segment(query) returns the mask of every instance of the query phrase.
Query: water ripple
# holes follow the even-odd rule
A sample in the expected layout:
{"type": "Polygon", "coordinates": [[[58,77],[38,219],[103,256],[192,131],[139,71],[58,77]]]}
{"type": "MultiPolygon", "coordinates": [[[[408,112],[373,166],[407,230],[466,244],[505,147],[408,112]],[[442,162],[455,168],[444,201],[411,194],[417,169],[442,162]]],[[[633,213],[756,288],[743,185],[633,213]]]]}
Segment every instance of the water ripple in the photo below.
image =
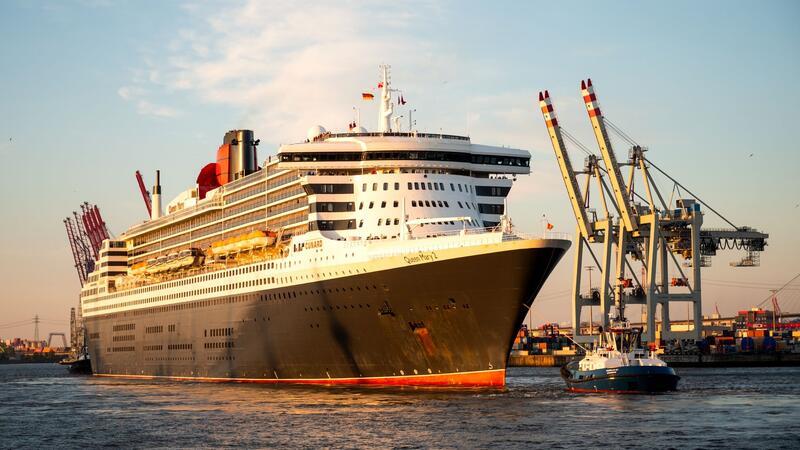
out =
{"type": "Polygon", "coordinates": [[[578,395],[565,392],[556,368],[511,368],[505,390],[474,390],[409,388],[284,386],[129,380],[70,376],[58,365],[0,365],[0,448],[83,447],[230,447],[351,448],[380,447],[403,448],[593,448],[600,447],[651,448],[799,448],[800,438],[795,423],[800,411],[800,368],[748,369],[682,369],[680,392],[653,396],[578,395]]]}

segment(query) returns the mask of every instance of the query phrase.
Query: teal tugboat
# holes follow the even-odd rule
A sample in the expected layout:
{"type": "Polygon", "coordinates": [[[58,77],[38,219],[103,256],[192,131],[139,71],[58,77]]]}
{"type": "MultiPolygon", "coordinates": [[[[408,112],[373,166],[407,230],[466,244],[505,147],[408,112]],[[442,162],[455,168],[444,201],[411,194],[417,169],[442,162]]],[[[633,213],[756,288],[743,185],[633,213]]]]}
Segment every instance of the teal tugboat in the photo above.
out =
{"type": "Polygon", "coordinates": [[[623,315],[623,308],[618,307],[619,312],[616,318],[612,318],[609,325],[605,330],[601,329],[593,350],[587,350],[584,358],[578,361],[574,361],[562,367],[561,374],[567,385],[567,391],[587,393],[620,393],[643,394],[661,393],[676,390],[680,376],[654,353],[641,347],[641,328],[631,328],[630,322],[623,315]]]}

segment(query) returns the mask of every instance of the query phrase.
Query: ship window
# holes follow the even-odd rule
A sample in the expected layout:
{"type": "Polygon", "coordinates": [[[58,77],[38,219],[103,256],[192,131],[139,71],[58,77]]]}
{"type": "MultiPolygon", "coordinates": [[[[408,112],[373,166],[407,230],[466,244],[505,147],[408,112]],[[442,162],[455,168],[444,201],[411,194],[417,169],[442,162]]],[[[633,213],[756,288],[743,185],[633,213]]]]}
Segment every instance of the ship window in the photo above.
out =
{"type": "Polygon", "coordinates": [[[412,190],[413,187],[412,182],[408,182],[407,187],[408,190],[412,190]]]}
{"type": "Polygon", "coordinates": [[[372,188],[373,191],[377,191],[377,183],[373,183],[372,188]]]}
{"type": "Polygon", "coordinates": [[[433,183],[433,186],[434,190],[438,191],[439,190],[439,186],[438,183],[433,183]]]}
{"type": "Polygon", "coordinates": [[[374,202],[370,202],[368,208],[371,209],[373,208],[374,204],[374,202]]]}
{"type": "Polygon", "coordinates": [[[387,226],[391,225],[391,218],[387,218],[385,224],[387,226]]]}
{"type": "Polygon", "coordinates": [[[445,207],[449,208],[449,205],[447,201],[444,201],[444,203],[445,207]]]}
{"type": "Polygon", "coordinates": [[[423,182],[424,183],[420,183],[421,187],[422,190],[426,190],[425,183],[423,182]]]}
{"type": "Polygon", "coordinates": [[[428,190],[432,190],[431,182],[428,182],[427,184],[428,190]]]}
{"type": "Polygon", "coordinates": [[[461,183],[460,185],[459,183],[458,186],[459,192],[463,192],[462,187],[461,183]]]}
{"type": "Polygon", "coordinates": [[[396,190],[400,190],[400,184],[399,182],[395,182],[394,185],[394,189],[396,190]]]}
{"type": "Polygon", "coordinates": [[[455,188],[453,183],[450,183],[451,191],[455,191],[455,188]]]}
{"type": "Polygon", "coordinates": [[[414,182],[414,189],[417,190],[419,189],[419,184],[418,182],[414,182]]]}
{"type": "Polygon", "coordinates": [[[438,206],[441,207],[443,207],[443,205],[442,201],[436,201],[438,202],[438,206]]]}
{"type": "Polygon", "coordinates": [[[364,223],[363,219],[361,220],[360,221],[358,226],[359,228],[363,227],[363,221],[364,223]]]}
{"type": "Polygon", "coordinates": [[[393,203],[394,208],[395,207],[399,207],[399,201],[395,200],[393,203]]]}
{"type": "Polygon", "coordinates": [[[429,201],[425,200],[427,201],[424,201],[426,207],[430,207],[431,206],[429,201]]]}
{"type": "Polygon", "coordinates": [[[367,189],[367,184],[365,183],[363,183],[362,188],[362,192],[366,191],[367,189]]]}
{"type": "Polygon", "coordinates": [[[383,184],[383,189],[384,191],[388,190],[388,184],[389,183],[385,182],[383,184]]]}
{"type": "Polygon", "coordinates": [[[379,219],[377,224],[378,226],[382,225],[382,219],[379,219]]]}
{"type": "Polygon", "coordinates": [[[359,206],[359,210],[363,209],[363,202],[360,202],[359,206]]]}
{"type": "Polygon", "coordinates": [[[386,201],[382,201],[381,204],[381,208],[385,208],[386,206],[386,201]]]}
{"type": "Polygon", "coordinates": [[[416,200],[412,200],[411,202],[411,206],[413,207],[417,207],[417,203],[416,200]]]}
{"type": "Polygon", "coordinates": [[[467,209],[471,209],[470,204],[467,202],[465,202],[465,203],[467,207],[467,209]]]}
{"type": "Polygon", "coordinates": [[[394,220],[394,225],[399,225],[399,220],[400,219],[396,218],[394,220]]]}

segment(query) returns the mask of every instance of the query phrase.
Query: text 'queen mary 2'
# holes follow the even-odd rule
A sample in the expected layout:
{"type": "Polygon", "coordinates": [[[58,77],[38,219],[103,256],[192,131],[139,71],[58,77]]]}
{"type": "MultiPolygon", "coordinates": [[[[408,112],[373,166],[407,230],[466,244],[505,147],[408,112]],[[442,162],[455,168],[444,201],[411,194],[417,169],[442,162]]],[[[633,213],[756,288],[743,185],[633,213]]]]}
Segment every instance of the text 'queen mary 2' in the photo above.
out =
{"type": "Polygon", "coordinates": [[[386,67],[381,68],[378,132],[369,133],[355,122],[348,133],[331,133],[315,126],[305,142],[283,146],[259,168],[252,131],[228,131],[213,163],[202,168],[195,186],[178,195],[162,212],[159,180],[153,190],[152,218],[103,243],[96,268],[81,292],[81,303],[93,369],[95,375],[219,381],[475,386],[504,386],[506,362],[517,330],[542,285],[570,244],[554,235],[533,238],[513,231],[503,204],[516,175],[530,173],[528,151],[473,144],[467,137],[400,131],[391,127],[395,107],[386,67]]]}

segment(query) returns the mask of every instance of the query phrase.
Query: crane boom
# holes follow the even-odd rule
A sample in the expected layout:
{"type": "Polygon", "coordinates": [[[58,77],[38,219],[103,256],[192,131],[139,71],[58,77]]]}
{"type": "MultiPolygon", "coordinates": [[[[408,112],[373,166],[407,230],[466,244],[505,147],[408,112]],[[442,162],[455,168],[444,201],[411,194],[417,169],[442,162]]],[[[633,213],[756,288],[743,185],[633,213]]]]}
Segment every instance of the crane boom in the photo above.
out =
{"type": "Polygon", "coordinates": [[[93,205],[92,210],[92,214],[95,220],[99,236],[101,239],[101,244],[103,240],[109,239],[109,235],[108,230],[106,224],[103,220],[97,205],[93,205]]]}
{"type": "Polygon", "coordinates": [[[73,257],[74,266],[78,274],[81,285],[82,287],[87,278],[86,268],[80,251],[75,229],[71,219],[68,217],[62,221],[65,225],[68,239],[73,257]]]}
{"type": "Polygon", "coordinates": [[[561,131],[548,91],[539,92],[539,103],[548,131],[562,176],[581,234],[587,239],[595,233],[590,225],[580,188],[577,179],[564,143],[561,131]]]}
{"type": "Polygon", "coordinates": [[[629,232],[638,231],[638,222],[634,217],[627,196],[627,189],[621,174],[605,124],[590,78],[586,81],[581,80],[581,91],[599,148],[608,173],[609,178],[625,229],[629,232]]]}
{"type": "Polygon", "coordinates": [[[135,174],[139,188],[148,212],[148,217],[152,216],[152,203],[149,192],[144,183],[141,173],[137,170],[135,174]]]}
{"type": "Polygon", "coordinates": [[[90,244],[91,250],[94,258],[97,259],[100,247],[100,241],[93,224],[92,218],[88,211],[87,203],[81,204],[81,213],[80,218],[83,223],[83,228],[90,244]]]}

